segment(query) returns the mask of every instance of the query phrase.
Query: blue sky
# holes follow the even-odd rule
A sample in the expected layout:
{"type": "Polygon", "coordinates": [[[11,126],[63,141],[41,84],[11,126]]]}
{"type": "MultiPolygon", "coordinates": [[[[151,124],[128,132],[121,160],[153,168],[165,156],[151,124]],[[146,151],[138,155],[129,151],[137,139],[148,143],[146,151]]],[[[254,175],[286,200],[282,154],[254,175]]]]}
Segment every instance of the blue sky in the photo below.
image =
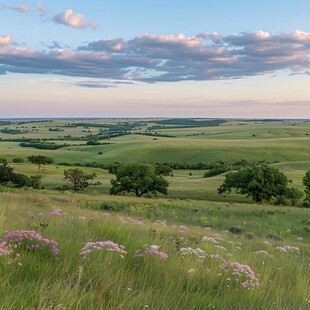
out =
{"type": "Polygon", "coordinates": [[[310,33],[310,1],[233,1],[223,0],[187,1],[183,0],[87,1],[83,0],[67,1],[14,1],[0,2],[0,111],[2,117],[31,117],[94,116],[111,117],[158,116],[181,117],[187,116],[200,117],[249,117],[310,118],[310,33]]]}

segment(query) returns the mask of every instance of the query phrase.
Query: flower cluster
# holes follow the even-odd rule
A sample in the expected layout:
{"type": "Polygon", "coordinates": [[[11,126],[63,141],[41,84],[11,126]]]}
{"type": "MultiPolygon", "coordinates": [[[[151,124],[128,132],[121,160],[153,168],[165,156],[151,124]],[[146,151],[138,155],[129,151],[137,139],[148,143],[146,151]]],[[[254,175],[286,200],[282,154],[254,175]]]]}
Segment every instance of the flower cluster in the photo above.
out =
{"type": "Polygon", "coordinates": [[[12,250],[8,247],[8,246],[6,242],[1,242],[0,245],[0,257],[4,255],[8,255],[12,253],[14,251],[12,250]]]}
{"type": "Polygon", "coordinates": [[[259,286],[259,282],[251,268],[247,265],[240,264],[239,262],[228,262],[226,261],[219,267],[225,271],[225,272],[230,274],[230,277],[226,279],[228,280],[226,281],[231,281],[232,276],[234,278],[236,282],[240,283],[241,287],[250,289],[251,288],[257,287],[259,286]]]}
{"type": "Polygon", "coordinates": [[[203,236],[202,241],[206,242],[210,242],[216,244],[218,244],[218,240],[217,242],[214,238],[211,237],[203,236]]]}
{"type": "Polygon", "coordinates": [[[26,230],[17,230],[15,231],[6,231],[6,235],[2,237],[2,240],[7,243],[5,244],[9,247],[13,248],[15,252],[19,248],[29,251],[37,249],[48,249],[55,258],[57,258],[60,252],[58,248],[58,243],[50,239],[44,238],[33,230],[30,231],[26,230]]]}
{"type": "Polygon", "coordinates": [[[272,257],[272,255],[268,254],[268,252],[264,250],[257,250],[255,253],[255,254],[260,255],[262,255],[272,257]]]}
{"type": "Polygon", "coordinates": [[[193,255],[198,256],[199,259],[204,259],[207,255],[202,249],[198,248],[194,249],[190,247],[186,247],[188,248],[182,248],[181,247],[180,252],[182,256],[193,255]]]}
{"type": "Polygon", "coordinates": [[[51,212],[47,215],[49,216],[58,215],[59,216],[63,216],[64,214],[62,210],[60,209],[53,209],[55,210],[51,212]]]}
{"type": "Polygon", "coordinates": [[[224,246],[214,245],[214,248],[216,248],[226,252],[227,250],[224,246]]]}
{"type": "Polygon", "coordinates": [[[275,248],[281,252],[298,252],[301,250],[297,247],[291,246],[282,246],[280,247],[281,246],[275,248]]]}
{"type": "Polygon", "coordinates": [[[126,217],[120,217],[121,222],[124,224],[129,224],[144,225],[145,223],[141,220],[134,219],[129,217],[125,218],[126,217]]]}
{"type": "Polygon", "coordinates": [[[124,250],[124,246],[113,242],[114,241],[107,240],[109,241],[90,242],[86,243],[81,252],[80,253],[81,257],[84,258],[90,253],[100,250],[104,249],[107,251],[117,252],[121,254],[126,254],[128,253],[124,250]]]}
{"type": "Polygon", "coordinates": [[[159,251],[160,246],[156,245],[145,245],[145,250],[142,252],[141,250],[137,250],[134,255],[136,257],[138,257],[146,255],[155,256],[159,256],[161,260],[166,260],[168,259],[168,255],[165,253],[161,251],[159,251]]]}

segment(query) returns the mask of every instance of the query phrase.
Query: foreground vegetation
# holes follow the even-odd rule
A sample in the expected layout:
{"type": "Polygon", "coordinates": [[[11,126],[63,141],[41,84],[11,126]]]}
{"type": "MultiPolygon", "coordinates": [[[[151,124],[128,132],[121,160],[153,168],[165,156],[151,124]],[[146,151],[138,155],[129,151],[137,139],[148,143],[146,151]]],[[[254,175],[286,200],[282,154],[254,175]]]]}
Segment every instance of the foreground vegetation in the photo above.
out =
{"type": "Polygon", "coordinates": [[[0,256],[0,285],[1,307],[7,309],[216,309],[308,309],[310,302],[309,290],[310,236],[305,227],[310,225],[308,209],[288,208],[277,209],[273,206],[263,206],[194,202],[196,201],[179,202],[171,200],[157,200],[104,196],[97,197],[78,194],[65,194],[61,196],[46,192],[12,190],[0,194],[0,214],[1,236],[6,235],[5,231],[34,230],[44,237],[59,243],[60,254],[56,258],[45,248],[25,248],[24,242],[14,250],[14,254],[0,256]],[[82,250],[88,242],[109,241],[124,246],[125,253],[107,250],[104,246],[81,256],[82,250]],[[146,245],[159,247],[149,249],[146,245]]]}

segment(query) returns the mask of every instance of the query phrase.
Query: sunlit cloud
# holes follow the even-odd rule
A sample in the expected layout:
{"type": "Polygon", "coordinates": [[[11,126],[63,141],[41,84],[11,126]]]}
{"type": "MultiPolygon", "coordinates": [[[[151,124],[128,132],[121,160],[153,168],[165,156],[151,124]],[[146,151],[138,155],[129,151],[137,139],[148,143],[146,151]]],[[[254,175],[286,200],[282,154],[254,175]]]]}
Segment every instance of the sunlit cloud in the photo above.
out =
{"type": "MultiPolygon", "coordinates": [[[[224,36],[217,33],[200,33],[194,36],[176,35],[142,34],[128,40],[117,38],[87,42],[73,51],[56,41],[47,46],[51,50],[44,51],[8,47],[11,40],[9,34],[0,38],[0,62],[2,71],[27,73],[56,74],[66,76],[87,77],[147,82],[145,83],[237,79],[249,76],[255,76],[273,73],[280,71],[286,71],[290,74],[310,74],[310,34],[302,31],[297,30],[288,34],[273,34],[266,32],[242,33],[224,36]]],[[[58,18],[77,28],[90,27],[83,17],[77,17],[73,12],[58,18]],[[74,19],[70,19],[73,13],[74,19]]],[[[102,87],[102,85],[84,83],[82,87],[102,87]]]]}
{"type": "Polygon", "coordinates": [[[54,16],[53,21],[56,23],[62,24],[73,28],[80,29],[91,28],[95,29],[97,28],[97,24],[93,22],[89,22],[85,20],[85,18],[83,14],[76,13],[71,9],[70,9],[65,10],[65,11],[54,16]]]}
{"type": "Polygon", "coordinates": [[[0,36],[0,47],[4,47],[9,45],[10,44],[12,39],[12,35],[11,34],[7,34],[3,36],[0,36]]]}

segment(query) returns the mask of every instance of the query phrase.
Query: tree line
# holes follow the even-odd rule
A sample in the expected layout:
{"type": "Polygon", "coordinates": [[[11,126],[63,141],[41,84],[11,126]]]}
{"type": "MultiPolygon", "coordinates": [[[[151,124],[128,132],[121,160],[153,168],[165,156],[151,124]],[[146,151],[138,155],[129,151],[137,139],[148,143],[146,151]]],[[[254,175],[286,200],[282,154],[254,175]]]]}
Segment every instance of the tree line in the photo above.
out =
{"type": "MultiPolygon", "coordinates": [[[[278,204],[289,204],[294,205],[305,196],[303,206],[310,207],[310,169],[303,178],[304,193],[299,189],[289,186],[290,182],[285,174],[278,169],[267,164],[255,165],[248,165],[242,160],[235,167],[236,171],[230,171],[225,174],[225,178],[223,182],[217,190],[220,195],[229,194],[233,191],[239,194],[249,197],[256,202],[270,201],[273,200],[278,204]]],[[[172,174],[173,170],[169,165],[162,164],[140,163],[116,165],[111,168],[111,173],[115,174],[115,178],[111,180],[110,195],[119,195],[130,193],[138,197],[146,195],[152,195],[156,197],[159,193],[166,195],[168,191],[169,183],[164,177],[172,174]]],[[[22,187],[31,187],[37,189],[43,188],[40,184],[41,175],[29,176],[14,172],[14,168],[9,166],[5,159],[0,160],[0,184],[19,188],[22,187]]],[[[64,178],[65,184],[59,189],[66,190],[80,191],[90,186],[95,186],[101,184],[96,178],[96,173],[87,173],[80,169],[73,168],[64,171],[64,178]]],[[[28,156],[28,161],[38,166],[38,170],[41,170],[42,166],[53,163],[52,159],[46,156],[40,155],[28,156]]],[[[215,164],[211,170],[221,168],[224,164],[215,164]]]]}

